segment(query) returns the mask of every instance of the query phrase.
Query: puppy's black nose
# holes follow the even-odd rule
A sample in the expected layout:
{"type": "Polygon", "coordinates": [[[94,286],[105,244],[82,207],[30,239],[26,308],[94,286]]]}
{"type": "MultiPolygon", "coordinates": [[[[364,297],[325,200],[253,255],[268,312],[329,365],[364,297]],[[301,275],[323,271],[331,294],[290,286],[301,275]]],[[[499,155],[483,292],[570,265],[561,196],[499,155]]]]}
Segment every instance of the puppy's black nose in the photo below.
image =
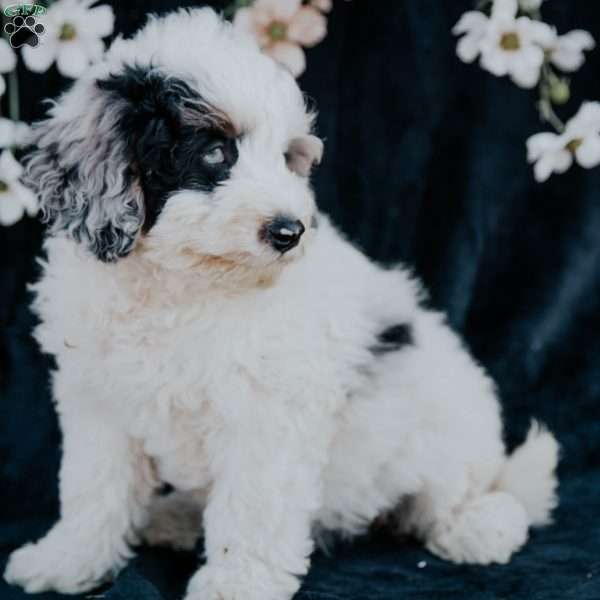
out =
{"type": "Polygon", "coordinates": [[[289,251],[296,246],[305,230],[303,223],[299,220],[293,220],[287,217],[278,216],[266,225],[265,232],[266,241],[276,250],[282,253],[289,251]]]}

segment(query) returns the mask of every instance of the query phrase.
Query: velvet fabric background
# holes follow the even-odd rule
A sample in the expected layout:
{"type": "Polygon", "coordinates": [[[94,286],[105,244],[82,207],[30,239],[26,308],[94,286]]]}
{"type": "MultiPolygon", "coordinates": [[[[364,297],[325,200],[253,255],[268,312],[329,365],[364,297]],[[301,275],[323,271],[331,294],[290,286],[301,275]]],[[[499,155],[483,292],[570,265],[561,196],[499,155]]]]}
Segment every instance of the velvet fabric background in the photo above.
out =
{"type": "MultiPolygon", "coordinates": [[[[326,141],[326,158],[314,178],[319,202],[348,236],[377,261],[408,263],[430,288],[432,306],[446,311],[450,322],[497,381],[503,399],[507,442],[512,446],[522,438],[533,415],[555,431],[562,446],[560,502],[553,526],[532,533],[530,543],[506,566],[456,566],[434,558],[414,542],[377,532],[352,544],[339,544],[328,557],[318,553],[298,599],[308,600],[426,600],[445,599],[600,600],[600,168],[586,172],[578,167],[541,185],[535,183],[525,159],[525,138],[542,129],[534,105],[536,95],[457,60],[451,28],[473,0],[336,0],[326,41],[308,53],[308,70],[299,83],[319,108],[318,132],[326,141]]],[[[35,277],[43,227],[29,218],[0,231],[0,570],[10,550],[43,534],[57,517],[57,472],[60,456],[60,436],[48,389],[51,359],[42,355],[29,334],[34,321],[29,309],[25,284],[35,277]]],[[[144,548],[115,581],[97,592],[106,600],[179,599],[198,559],[192,554],[144,548]]],[[[563,33],[574,28],[586,28],[600,41],[600,4],[586,0],[546,0],[543,15],[563,33]]],[[[55,95],[68,84],[53,70],[40,76],[21,69],[22,113],[27,120],[42,116],[41,98],[55,95]]],[[[168,10],[178,4],[167,0],[115,2],[116,31],[129,34],[142,23],[147,12],[168,10]]],[[[574,98],[563,113],[572,116],[583,99],[600,100],[600,48],[574,78],[574,98]]],[[[23,599],[24,593],[1,582],[0,599],[23,599]]],[[[38,598],[60,598],[52,593],[38,598]]]]}

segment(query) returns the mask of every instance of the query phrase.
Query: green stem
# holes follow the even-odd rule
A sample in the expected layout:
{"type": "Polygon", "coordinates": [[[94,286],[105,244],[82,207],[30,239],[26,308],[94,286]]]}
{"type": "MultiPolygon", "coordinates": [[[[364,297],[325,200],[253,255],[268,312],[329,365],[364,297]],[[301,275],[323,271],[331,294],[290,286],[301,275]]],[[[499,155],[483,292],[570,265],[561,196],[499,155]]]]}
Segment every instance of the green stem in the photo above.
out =
{"type": "Polygon", "coordinates": [[[559,133],[563,133],[565,129],[565,125],[562,121],[558,116],[552,107],[551,102],[541,98],[538,104],[538,109],[540,116],[541,120],[548,123],[559,133]]]}
{"type": "MultiPolygon", "coordinates": [[[[13,120],[19,120],[19,93],[18,76],[16,68],[5,76],[7,79],[8,107],[9,117],[13,120]]],[[[9,35],[4,30],[2,34],[7,43],[9,42],[9,35]]],[[[2,23],[3,25],[6,19],[2,19],[2,23]]]]}
{"type": "Polygon", "coordinates": [[[489,5],[490,7],[493,3],[493,0],[479,0],[479,1],[476,5],[475,9],[481,11],[485,12],[485,11],[489,5]]]}
{"type": "Polygon", "coordinates": [[[558,133],[563,133],[565,129],[565,124],[558,116],[554,110],[550,91],[552,78],[556,76],[551,67],[548,61],[545,61],[542,67],[540,82],[539,86],[540,94],[540,99],[538,103],[538,110],[541,120],[546,122],[553,126],[558,133]]]}
{"type": "Polygon", "coordinates": [[[253,0],[235,0],[223,10],[223,17],[230,18],[234,16],[237,10],[247,7],[251,5],[253,0]]]}
{"type": "Polygon", "coordinates": [[[16,69],[8,73],[8,95],[9,117],[14,121],[18,121],[20,117],[19,106],[19,92],[18,75],[16,69]]]}

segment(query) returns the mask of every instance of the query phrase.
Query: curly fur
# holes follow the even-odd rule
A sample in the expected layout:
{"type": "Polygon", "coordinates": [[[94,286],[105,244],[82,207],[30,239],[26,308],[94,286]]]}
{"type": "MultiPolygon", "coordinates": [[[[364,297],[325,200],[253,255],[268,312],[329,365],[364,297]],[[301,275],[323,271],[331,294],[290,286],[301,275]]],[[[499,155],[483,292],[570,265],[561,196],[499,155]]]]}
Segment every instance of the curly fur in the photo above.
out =
{"type": "Polygon", "coordinates": [[[141,192],[134,184],[130,166],[126,154],[126,142],[115,134],[118,109],[108,103],[107,98],[97,94],[93,89],[84,89],[79,92],[76,103],[68,94],[50,110],[51,118],[34,126],[32,140],[38,147],[28,158],[26,179],[30,186],[37,191],[44,219],[51,224],[51,231],[55,233],[63,231],[82,244],[101,259],[109,262],[114,261],[130,252],[144,220],[144,207],[141,192]]]}

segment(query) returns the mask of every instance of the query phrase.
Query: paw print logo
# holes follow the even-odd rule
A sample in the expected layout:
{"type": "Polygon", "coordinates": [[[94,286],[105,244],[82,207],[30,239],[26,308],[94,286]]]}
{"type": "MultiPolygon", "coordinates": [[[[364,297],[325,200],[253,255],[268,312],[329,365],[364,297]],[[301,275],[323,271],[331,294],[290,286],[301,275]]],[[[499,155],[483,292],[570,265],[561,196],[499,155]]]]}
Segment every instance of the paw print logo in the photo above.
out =
{"type": "Polygon", "coordinates": [[[9,43],[14,48],[19,48],[25,45],[36,47],[39,42],[39,37],[45,32],[45,28],[41,23],[37,23],[35,18],[32,16],[23,17],[19,15],[14,17],[12,21],[8,23],[4,26],[4,30],[9,36],[9,43]]]}

